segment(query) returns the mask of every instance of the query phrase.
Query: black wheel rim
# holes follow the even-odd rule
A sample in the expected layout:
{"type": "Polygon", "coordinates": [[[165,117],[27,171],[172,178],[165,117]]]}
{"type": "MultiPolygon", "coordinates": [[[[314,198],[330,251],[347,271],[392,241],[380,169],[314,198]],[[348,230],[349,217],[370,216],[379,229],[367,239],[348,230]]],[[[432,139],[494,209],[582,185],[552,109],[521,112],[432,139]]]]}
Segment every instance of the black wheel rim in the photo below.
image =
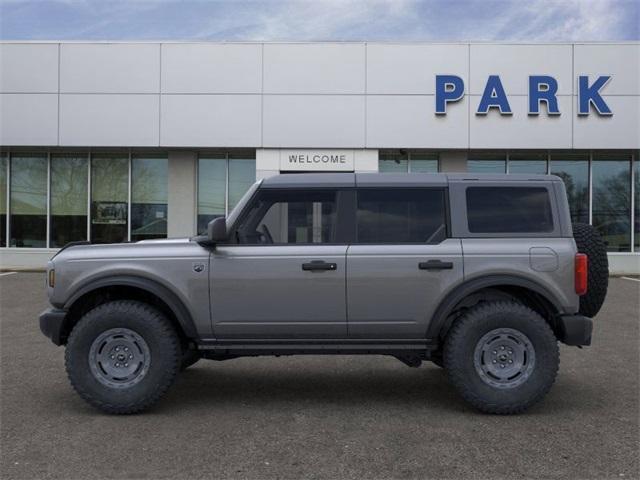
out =
{"type": "Polygon", "coordinates": [[[507,328],[499,328],[486,333],[478,342],[474,352],[474,366],[482,381],[491,386],[500,389],[514,388],[523,384],[531,375],[535,367],[535,349],[527,336],[518,330],[507,328]]]}
{"type": "Polygon", "coordinates": [[[122,389],[130,388],[140,382],[148,372],[151,360],[150,351],[146,342],[138,333],[126,328],[114,328],[106,331],[99,335],[92,343],[89,354],[89,363],[92,374],[100,383],[111,388],[122,389]]]}

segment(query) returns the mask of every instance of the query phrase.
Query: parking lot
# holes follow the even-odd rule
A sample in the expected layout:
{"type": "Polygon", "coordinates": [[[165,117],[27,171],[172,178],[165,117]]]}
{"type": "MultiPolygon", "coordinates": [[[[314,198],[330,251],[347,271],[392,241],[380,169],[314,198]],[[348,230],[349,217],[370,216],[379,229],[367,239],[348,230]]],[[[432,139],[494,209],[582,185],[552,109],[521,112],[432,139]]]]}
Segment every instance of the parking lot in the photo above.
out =
{"type": "Polygon", "coordinates": [[[201,362],[184,373],[157,407],[147,413],[133,416],[108,416],[89,407],[70,388],[64,370],[63,353],[40,334],[36,317],[46,306],[43,273],[20,273],[0,276],[1,394],[1,478],[108,478],[448,478],[639,478],[640,282],[618,278],[612,279],[607,302],[596,320],[594,345],[582,350],[562,346],[560,371],[556,384],[546,399],[524,415],[507,417],[477,414],[458,398],[440,369],[427,363],[414,370],[391,358],[377,357],[321,356],[241,359],[224,362],[201,362]]]}

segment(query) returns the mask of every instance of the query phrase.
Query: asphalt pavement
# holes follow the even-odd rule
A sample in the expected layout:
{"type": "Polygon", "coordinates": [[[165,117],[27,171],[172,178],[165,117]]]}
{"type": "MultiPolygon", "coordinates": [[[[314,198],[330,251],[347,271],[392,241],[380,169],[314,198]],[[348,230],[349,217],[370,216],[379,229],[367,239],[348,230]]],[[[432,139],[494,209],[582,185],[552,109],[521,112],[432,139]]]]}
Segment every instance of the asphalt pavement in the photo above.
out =
{"type": "Polygon", "coordinates": [[[132,416],[110,416],[96,411],[81,400],[69,386],[63,366],[63,351],[40,334],[36,317],[46,306],[43,273],[0,274],[0,479],[62,478],[75,479],[320,478],[324,479],[407,478],[581,478],[639,479],[640,353],[640,281],[612,278],[607,302],[596,320],[593,346],[581,350],[562,346],[560,373],[548,397],[528,412],[518,416],[480,415],[465,404],[450,387],[442,370],[427,363],[415,370],[391,358],[379,356],[315,356],[247,358],[222,362],[202,361],[181,375],[166,397],[149,412],[132,416]]]}

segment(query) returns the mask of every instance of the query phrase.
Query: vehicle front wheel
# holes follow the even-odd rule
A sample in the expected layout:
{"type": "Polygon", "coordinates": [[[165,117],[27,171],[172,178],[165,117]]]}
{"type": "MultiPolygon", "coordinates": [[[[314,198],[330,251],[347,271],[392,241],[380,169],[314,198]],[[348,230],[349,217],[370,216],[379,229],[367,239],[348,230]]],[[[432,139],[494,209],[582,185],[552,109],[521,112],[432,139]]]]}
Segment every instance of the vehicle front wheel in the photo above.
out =
{"type": "Polygon", "coordinates": [[[164,395],[175,379],[182,361],[182,354],[178,336],[171,322],[159,311],[147,304],[138,301],[122,300],[102,304],[85,314],[74,327],[69,337],[65,355],[66,370],[72,386],[83,399],[93,406],[108,413],[127,414],[139,412],[150,407],[164,395]]]}
{"type": "Polygon", "coordinates": [[[513,414],[522,412],[543,398],[553,385],[559,365],[559,351],[556,337],[546,321],[537,313],[522,304],[511,301],[486,302],[472,308],[453,325],[445,340],[444,351],[444,364],[449,380],[464,399],[480,411],[498,414],[513,414]]]}

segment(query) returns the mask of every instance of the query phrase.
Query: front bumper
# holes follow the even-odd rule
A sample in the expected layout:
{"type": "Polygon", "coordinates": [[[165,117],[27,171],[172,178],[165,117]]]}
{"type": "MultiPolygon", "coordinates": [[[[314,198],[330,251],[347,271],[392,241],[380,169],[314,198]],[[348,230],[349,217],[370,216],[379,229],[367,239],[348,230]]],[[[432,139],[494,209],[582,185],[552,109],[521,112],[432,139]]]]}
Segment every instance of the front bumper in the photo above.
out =
{"type": "Polygon", "coordinates": [[[559,329],[559,340],[567,345],[574,346],[586,346],[591,345],[591,341],[593,326],[593,319],[580,315],[576,314],[574,315],[564,315],[559,317],[558,325],[559,329]]]}
{"type": "Polygon", "coordinates": [[[39,317],[40,329],[44,335],[50,339],[55,345],[61,345],[67,339],[63,338],[63,334],[67,312],[63,310],[53,308],[49,308],[41,313],[39,317]]]}

